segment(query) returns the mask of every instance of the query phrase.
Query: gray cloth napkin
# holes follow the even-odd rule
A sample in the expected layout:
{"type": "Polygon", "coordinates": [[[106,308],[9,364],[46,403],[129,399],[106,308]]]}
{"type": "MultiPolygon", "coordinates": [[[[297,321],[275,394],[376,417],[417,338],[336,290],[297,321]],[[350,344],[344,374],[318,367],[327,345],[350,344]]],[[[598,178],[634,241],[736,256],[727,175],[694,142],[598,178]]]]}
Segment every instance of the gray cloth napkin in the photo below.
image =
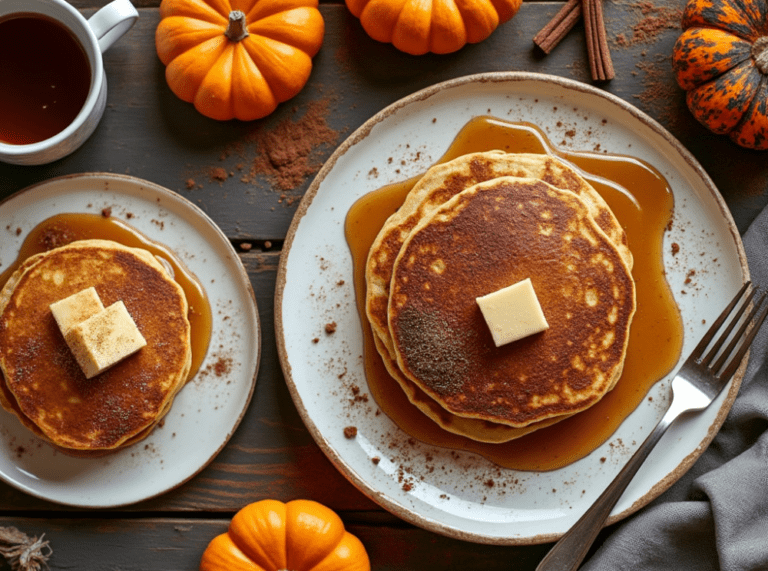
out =
{"type": "MultiPolygon", "coordinates": [[[[685,476],[647,507],[617,526],[583,567],[581,571],[618,570],[708,570],[741,571],[768,570],[768,323],[761,329],[752,347],[747,370],[738,396],[721,430],[708,448],[685,476]]],[[[743,238],[752,280],[761,289],[768,289],[768,208],[755,219],[743,238]]]]}

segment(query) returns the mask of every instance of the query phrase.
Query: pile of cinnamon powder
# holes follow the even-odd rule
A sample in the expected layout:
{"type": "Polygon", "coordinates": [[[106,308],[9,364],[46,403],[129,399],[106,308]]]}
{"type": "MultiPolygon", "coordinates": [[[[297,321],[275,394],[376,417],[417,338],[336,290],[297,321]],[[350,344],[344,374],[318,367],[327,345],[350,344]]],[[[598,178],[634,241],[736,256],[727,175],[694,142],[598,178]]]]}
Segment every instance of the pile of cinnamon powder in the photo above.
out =
{"type": "Polygon", "coordinates": [[[300,185],[309,177],[317,173],[323,162],[316,155],[315,151],[320,147],[333,145],[338,141],[339,133],[328,126],[326,119],[329,103],[326,99],[310,103],[304,115],[297,120],[285,119],[267,132],[255,132],[253,140],[257,154],[252,161],[249,173],[250,178],[257,175],[267,176],[280,190],[286,191],[293,189],[300,185]]]}
{"type": "MultiPolygon", "coordinates": [[[[299,189],[307,180],[318,172],[327,156],[339,141],[340,133],[328,126],[327,117],[333,97],[327,97],[309,103],[301,116],[297,108],[292,108],[291,116],[270,126],[266,123],[256,125],[255,129],[243,139],[229,145],[220,155],[221,162],[235,155],[243,160],[236,167],[241,183],[255,184],[259,178],[266,178],[274,190],[281,194],[281,202],[293,203],[296,197],[287,197],[288,192],[299,189]]],[[[233,170],[229,171],[220,165],[215,165],[204,170],[204,179],[220,184],[236,174],[233,170]]],[[[185,187],[189,190],[202,187],[200,179],[185,177],[185,187]]]]}
{"type": "Polygon", "coordinates": [[[631,4],[631,11],[638,15],[639,20],[632,26],[631,35],[623,34],[617,35],[615,41],[618,46],[627,47],[637,44],[646,44],[654,42],[660,34],[667,30],[680,30],[682,15],[682,8],[672,8],[664,6],[655,6],[652,2],[644,1],[631,4]]]}

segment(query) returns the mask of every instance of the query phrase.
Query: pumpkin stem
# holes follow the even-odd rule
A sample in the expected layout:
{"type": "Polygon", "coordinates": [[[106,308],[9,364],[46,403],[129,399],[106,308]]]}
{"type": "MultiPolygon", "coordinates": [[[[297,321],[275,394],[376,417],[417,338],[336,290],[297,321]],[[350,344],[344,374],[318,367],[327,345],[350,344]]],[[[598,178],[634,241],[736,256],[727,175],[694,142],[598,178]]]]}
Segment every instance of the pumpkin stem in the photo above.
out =
{"type": "Polygon", "coordinates": [[[225,33],[226,37],[233,42],[238,42],[246,38],[249,34],[247,29],[247,25],[245,13],[239,10],[232,10],[229,15],[229,23],[225,33]]]}
{"type": "Polygon", "coordinates": [[[768,36],[762,36],[755,41],[752,47],[751,55],[755,62],[756,66],[761,73],[768,75],[768,36]]]}

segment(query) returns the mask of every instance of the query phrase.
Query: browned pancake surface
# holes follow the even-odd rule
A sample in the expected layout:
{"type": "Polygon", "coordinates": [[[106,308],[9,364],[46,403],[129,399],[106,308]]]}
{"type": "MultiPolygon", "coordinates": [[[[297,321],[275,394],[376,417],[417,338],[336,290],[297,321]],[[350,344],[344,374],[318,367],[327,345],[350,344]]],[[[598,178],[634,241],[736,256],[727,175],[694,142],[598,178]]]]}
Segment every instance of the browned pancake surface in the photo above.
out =
{"type": "Polygon", "coordinates": [[[373,244],[366,264],[366,313],[375,333],[390,353],[394,350],[389,336],[387,310],[392,269],[395,260],[405,239],[422,218],[463,190],[478,183],[505,176],[540,179],[556,187],[573,192],[582,198],[592,218],[616,246],[630,269],[632,265],[632,256],[629,250],[625,232],[603,198],[571,165],[551,155],[506,153],[499,151],[491,151],[463,155],[451,161],[433,166],[417,183],[407,197],[403,205],[387,220],[373,244]]]}
{"type": "Polygon", "coordinates": [[[390,293],[389,328],[394,342],[399,370],[451,413],[521,427],[545,419],[577,412],[595,403],[612,387],[622,368],[635,301],[634,284],[629,270],[617,247],[596,224],[583,201],[571,192],[559,190],[544,182],[501,177],[465,190],[422,219],[406,240],[395,263],[390,293]],[[496,349],[475,299],[530,277],[551,329],[496,349]]]}
{"type": "Polygon", "coordinates": [[[380,346],[381,342],[379,338],[374,335],[374,341],[390,376],[397,381],[411,403],[442,428],[448,432],[466,437],[476,441],[490,443],[498,443],[507,442],[521,437],[534,431],[552,425],[568,416],[560,416],[546,419],[532,423],[523,427],[517,427],[481,419],[459,416],[450,412],[429,395],[417,384],[405,376],[391,357],[386,349],[380,346]]]}
{"type": "Polygon", "coordinates": [[[114,448],[141,434],[166,412],[172,398],[185,379],[190,363],[189,323],[187,319],[187,302],[181,289],[150,254],[111,242],[91,240],[71,244],[47,253],[31,264],[17,277],[0,316],[0,359],[8,390],[21,414],[36,425],[49,440],[62,447],[86,450],[114,448]],[[106,306],[122,299],[148,344],[137,353],[92,379],[86,379],[67,346],[49,308],[50,304],[93,285],[106,306]]]}

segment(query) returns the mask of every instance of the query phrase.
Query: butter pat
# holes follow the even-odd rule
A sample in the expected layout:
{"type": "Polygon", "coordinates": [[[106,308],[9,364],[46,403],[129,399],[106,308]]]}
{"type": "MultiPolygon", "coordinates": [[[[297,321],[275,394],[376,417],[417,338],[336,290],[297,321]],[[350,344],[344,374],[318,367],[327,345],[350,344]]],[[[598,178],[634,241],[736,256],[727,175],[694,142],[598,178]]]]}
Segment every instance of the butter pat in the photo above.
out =
{"type": "Polygon", "coordinates": [[[67,333],[71,327],[102,311],[104,307],[94,287],[90,287],[50,305],[53,316],[57,324],[63,335],[67,333]]]}
{"type": "Polygon", "coordinates": [[[147,344],[122,301],[118,301],[87,319],[71,327],[65,335],[65,340],[87,378],[91,378],[102,372],[136,352],[147,344]]]}
{"type": "Polygon", "coordinates": [[[494,340],[494,344],[498,347],[548,329],[549,327],[534,290],[530,278],[476,299],[494,340]]]}

